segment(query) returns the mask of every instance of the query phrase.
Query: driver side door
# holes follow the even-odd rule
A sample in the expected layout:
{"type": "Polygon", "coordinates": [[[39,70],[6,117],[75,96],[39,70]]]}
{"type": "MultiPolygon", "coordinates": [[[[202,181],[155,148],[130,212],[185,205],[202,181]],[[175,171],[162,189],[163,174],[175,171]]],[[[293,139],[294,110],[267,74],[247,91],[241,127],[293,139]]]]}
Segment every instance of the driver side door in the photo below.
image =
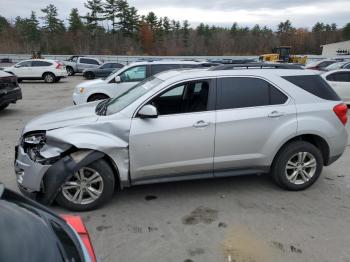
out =
{"type": "Polygon", "coordinates": [[[154,105],[158,111],[158,116],[155,118],[141,118],[136,115],[132,120],[129,142],[130,158],[130,169],[131,179],[133,184],[140,184],[150,182],[155,182],[190,179],[194,178],[213,177],[214,138],[215,132],[215,91],[216,79],[207,79],[181,83],[168,89],[164,92],[156,96],[146,103],[154,105]]]}

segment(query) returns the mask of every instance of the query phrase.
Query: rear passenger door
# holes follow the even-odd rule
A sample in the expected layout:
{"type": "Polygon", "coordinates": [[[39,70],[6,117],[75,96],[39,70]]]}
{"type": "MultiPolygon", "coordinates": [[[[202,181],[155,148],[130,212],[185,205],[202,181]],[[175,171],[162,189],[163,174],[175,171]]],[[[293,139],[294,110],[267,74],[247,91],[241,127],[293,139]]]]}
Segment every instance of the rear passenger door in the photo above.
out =
{"type": "Polygon", "coordinates": [[[216,125],[215,145],[214,168],[215,176],[219,176],[230,175],[231,171],[239,169],[253,169],[260,172],[270,165],[272,147],[280,140],[284,139],[286,134],[279,132],[286,127],[291,133],[296,131],[297,127],[296,120],[296,108],[293,100],[272,84],[263,79],[251,77],[225,77],[218,79],[217,86],[216,125]]]}
{"type": "Polygon", "coordinates": [[[32,77],[42,77],[43,73],[47,70],[51,68],[49,67],[52,66],[52,63],[46,61],[34,60],[32,62],[32,77]]]}

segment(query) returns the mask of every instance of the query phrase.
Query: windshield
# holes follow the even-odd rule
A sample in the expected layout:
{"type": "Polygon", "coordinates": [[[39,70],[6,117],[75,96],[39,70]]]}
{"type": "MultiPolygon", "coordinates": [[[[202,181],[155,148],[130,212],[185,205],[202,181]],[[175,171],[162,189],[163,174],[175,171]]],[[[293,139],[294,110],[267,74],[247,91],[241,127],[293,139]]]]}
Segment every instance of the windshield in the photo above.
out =
{"type": "Polygon", "coordinates": [[[330,70],[334,70],[342,68],[340,67],[345,64],[345,62],[341,62],[339,63],[335,63],[330,65],[325,69],[330,70]]]}
{"type": "Polygon", "coordinates": [[[113,114],[118,112],[123,109],[130,104],[135,101],[143,95],[145,94],[161,83],[163,81],[153,76],[145,80],[136,85],[118,97],[110,100],[106,106],[107,107],[106,114],[107,115],[113,114]]]}
{"type": "Polygon", "coordinates": [[[108,83],[120,73],[124,70],[125,66],[121,68],[119,68],[117,69],[106,78],[105,81],[108,83]]]}

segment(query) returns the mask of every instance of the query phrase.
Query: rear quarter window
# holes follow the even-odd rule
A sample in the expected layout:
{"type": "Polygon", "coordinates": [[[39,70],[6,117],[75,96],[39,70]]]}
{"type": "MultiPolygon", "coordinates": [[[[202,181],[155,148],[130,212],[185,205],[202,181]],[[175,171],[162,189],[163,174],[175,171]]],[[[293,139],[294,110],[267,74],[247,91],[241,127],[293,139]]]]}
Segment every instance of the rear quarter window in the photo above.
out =
{"type": "Polygon", "coordinates": [[[300,75],[298,76],[283,76],[282,78],[301,88],[306,91],[320,98],[327,100],[336,101],[340,101],[339,97],[336,93],[322,77],[318,75],[300,75]]]}

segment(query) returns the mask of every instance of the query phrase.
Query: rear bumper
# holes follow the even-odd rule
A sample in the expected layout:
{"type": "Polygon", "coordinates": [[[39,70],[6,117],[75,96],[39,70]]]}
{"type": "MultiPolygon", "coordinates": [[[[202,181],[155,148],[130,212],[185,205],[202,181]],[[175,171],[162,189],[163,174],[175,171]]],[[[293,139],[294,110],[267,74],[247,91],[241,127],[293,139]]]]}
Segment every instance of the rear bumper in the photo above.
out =
{"type": "Polygon", "coordinates": [[[326,167],[330,165],[340,158],[344,152],[347,146],[348,142],[348,135],[346,130],[344,126],[338,136],[330,138],[328,142],[329,142],[329,149],[330,147],[329,157],[327,161],[325,163],[326,167]]]}
{"type": "Polygon", "coordinates": [[[66,69],[62,70],[56,70],[54,73],[56,77],[58,77],[63,78],[68,77],[68,73],[67,73],[66,69]]]}
{"type": "Polygon", "coordinates": [[[22,93],[20,88],[18,86],[17,88],[7,91],[9,90],[0,90],[0,106],[6,105],[7,104],[14,103],[19,100],[22,99],[22,93]]]}

